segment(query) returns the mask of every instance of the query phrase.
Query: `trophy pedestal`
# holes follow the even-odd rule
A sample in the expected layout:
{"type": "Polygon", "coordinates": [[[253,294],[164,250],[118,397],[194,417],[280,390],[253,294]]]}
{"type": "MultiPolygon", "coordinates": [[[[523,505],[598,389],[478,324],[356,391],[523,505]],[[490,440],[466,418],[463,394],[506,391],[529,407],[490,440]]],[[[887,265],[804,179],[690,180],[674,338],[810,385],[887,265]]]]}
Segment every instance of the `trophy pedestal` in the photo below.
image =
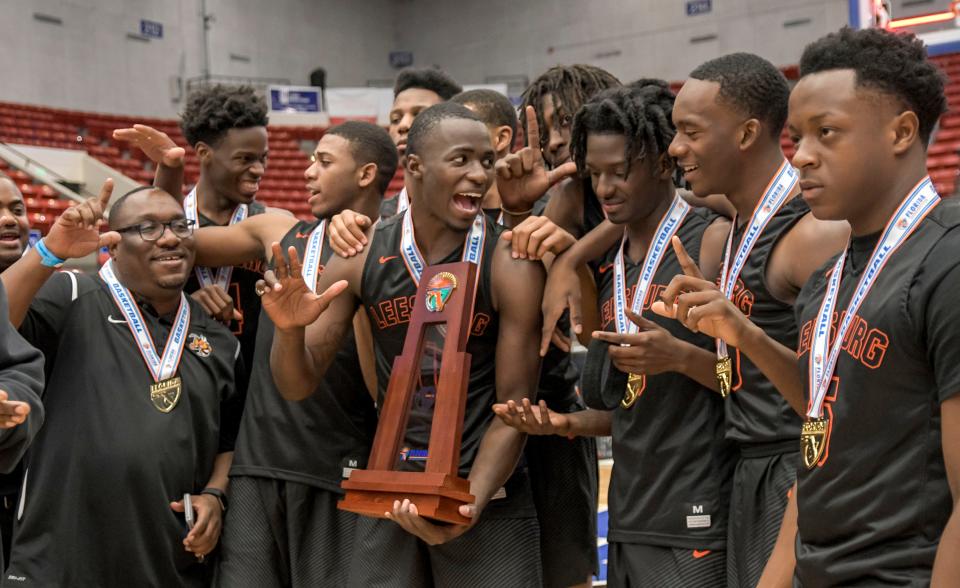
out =
{"type": "Polygon", "coordinates": [[[384,513],[392,510],[394,501],[408,499],[416,506],[420,516],[447,523],[469,524],[472,520],[459,514],[459,506],[475,501],[469,491],[469,481],[444,473],[354,470],[349,479],[342,482],[342,488],[347,491],[346,497],[338,504],[340,509],[371,517],[385,518],[384,513]]]}

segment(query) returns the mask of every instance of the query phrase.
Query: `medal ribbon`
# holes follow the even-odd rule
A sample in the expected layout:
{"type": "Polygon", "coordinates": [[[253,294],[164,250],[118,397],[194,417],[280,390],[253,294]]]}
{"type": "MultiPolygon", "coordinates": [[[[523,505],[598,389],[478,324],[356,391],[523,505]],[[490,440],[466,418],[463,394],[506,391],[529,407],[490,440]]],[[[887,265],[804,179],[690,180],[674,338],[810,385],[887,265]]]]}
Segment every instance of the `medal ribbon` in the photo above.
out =
{"type": "MultiPolygon", "coordinates": [[[[630,307],[635,314],[641,314],[648,290],[655,274],[660,265],[671,240],[678,230],[691,208],[678,194],[661,220],[656,230],[655,236],[648,248],[630,307]]],[[[635,333],[639,329],[626,315],[627,297],[624,257],[625,233],[614,263],[614,292],[616,327],[618,333],[635,333]]]]}
{"type": "Polygon", "coordinates": [[[187,333],[190,320],[190,308],[185,296],[182,292],[179,307],[161,357],[157,356],[156,347],[138,307],[128,289],[119,282],[113,270],[112,260],[108,260],[101,268],[99,274],[107,285],[117,306],[124,317],[145,362],[155,382],[159,382],[173,377],[177,371],[187,337],[187,333]]]}
{"type": "Polygon", "coordinates": [[[318,281],[321,255],[324,239],[326,219],[321,219],[310,235],[304,253],[302,272],[302,276],[307,286],[312,292],[316,293],[317,279],[318,281]]]}
{"type": "MultiPolygon", "coordinates": [[[[721,289],[725,296],[732,300],[737,280],[758,239],[769,222],[779,211],[786,202],[787,198],[799,181],[798,172],[785,160],[766,189],[763,196],[756,206],[731,265],[731,255],[734,233],[738,224],[738,217],[734,218],[728,237],[720,283],[721,289]]],[[[726,342],[718,338],[716,341],[718,358],[728,357],[726,342]]]]}
{"type": "Polygon", "coordinates": [[[404,212],[409,208],[410,204],[409,198],[405,186],[397,196],[397,214],[404,212]]]}
{"type": "MultiPolygon", "coordinates": [[[[402,223],[401,250],[405,264],[413,280],[418,288],[423,269],[427,266],[415,242],[414,230],[411,213],[407,211],[404,215],[402,223]]],[[[470,230],[465,239],[462,257],[462,261],[473,262],[479,272],[482,259],[483,247],[485,239],[486,226],[485,215],[481,212],[475,218],[470,230]]]]}
{"type": "MultiPolygon", "coordinates": [[[[229,266],[218,268],[215,277],[209,267],[195,266],[194,271],[202,288],[214,284],[226,291],[231,280],[233,267],[229,266]]],[[[199,225],[199,219],[196,190],[195,188],[186,196],[183,203],[186,217],[199,225]]],[[[248,206],[244,204],[239,204],[234,211],[229,224],[233,225],[246,219],[248,215],[248,206]]]]}
{"type": "Polygon", "coordinates": [[[894,253],[908,238],[930,211],[941,201],[929,177],[925,178],[909,192],[887,224],[858,283],[850,302],[837,329],[833,344],[830,346],[830,326],[837,299],[847,253],[840,255],[832,270],[816,322],[811,344],[809,367],[809,381],[810,399],[807,416],[813,419],[822,419],[822,406],[830,386],[845,336],[859,309],[885,265],[894,253]]]}

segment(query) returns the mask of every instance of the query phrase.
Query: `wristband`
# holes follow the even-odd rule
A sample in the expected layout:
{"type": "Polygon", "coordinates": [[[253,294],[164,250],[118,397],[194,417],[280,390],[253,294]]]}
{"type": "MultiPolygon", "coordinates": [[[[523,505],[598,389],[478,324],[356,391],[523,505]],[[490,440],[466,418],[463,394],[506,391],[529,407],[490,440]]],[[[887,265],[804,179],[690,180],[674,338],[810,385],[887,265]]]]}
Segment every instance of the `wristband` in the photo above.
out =
{"type": "Polygon", "coordinates": [[[208,487],[202,490],[201,494],[206,494],[216,497],[220,505],[223,512],[227,511],[227,498],[225,492],[217,488],[212,487],[208,487]]]}
{"type": "Polygon", "coordinates": [[[41,258],[41,264],[46,267],[58,269],[62,267],[66,260],[58,257],[51,252],[45,243],[45,237],[36,242],[35,248],[41,258]]]}
{"type": "Polygon", "coordinates": [[[517,212],[509,210],[501,205],[501,211],[511,216],[522,216],[533,212],[534,208],[528,209],[530,210],[517,212]]]}

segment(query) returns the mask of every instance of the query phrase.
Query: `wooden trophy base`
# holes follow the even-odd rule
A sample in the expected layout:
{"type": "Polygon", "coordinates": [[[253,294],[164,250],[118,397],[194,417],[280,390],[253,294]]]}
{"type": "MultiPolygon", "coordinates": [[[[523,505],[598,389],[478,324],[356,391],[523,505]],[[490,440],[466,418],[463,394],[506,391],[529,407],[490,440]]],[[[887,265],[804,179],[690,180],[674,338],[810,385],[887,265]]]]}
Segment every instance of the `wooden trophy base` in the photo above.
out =
{"type": "Polygon", "coordinates": [[[457,524],[469,524],[472,520],[461,515],[458,510],[461,505],[473,503],[476,499],[469,493],[469,482],[452,474],[421,472],[354,470],[349,479],[343,481],[341,485],[346,492],[345,498],[339,502],[338,508],[365,516],[385,518],[384,512],[392,511],[394,500],[410,499],[416,506],[420,516],[442,522],[457,524]]]}

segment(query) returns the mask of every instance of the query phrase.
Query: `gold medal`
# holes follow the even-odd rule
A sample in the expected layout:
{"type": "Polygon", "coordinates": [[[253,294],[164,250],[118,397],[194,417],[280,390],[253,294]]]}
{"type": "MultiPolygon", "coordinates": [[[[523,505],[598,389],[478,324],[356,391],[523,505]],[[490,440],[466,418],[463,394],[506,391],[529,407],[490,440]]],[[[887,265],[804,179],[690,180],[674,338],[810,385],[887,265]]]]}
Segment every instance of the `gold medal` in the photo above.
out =
{"type": "Polygon", "coordinates": [[[178,402],[181,395],[181,379],[178,375],[170,378],[160,381],[150,386],[150,398],[155,408],[162,413],[169,413],[174,409],[178,402]]]}
{"type": "Polygon", "coordinates": [[[808,469],[815,467],[820,460],[824,451],[826,443],[827,420],[822,418],[805,421],[802,425],[801,438],[801,448],[804,466],[808,469]]]}
{"type": "Polygon", "coordinates": [[[721,396],[725,398],[730,394],[732,386],[732,362],[729,356],[724,356],[716,360],[716,375],[720,390],[721,396]]]}
{"type": "Polygon", "coordinates": [[[626,409],[629,409],[636,401],[643,392],[645,387],[645,376],[642,374],[638,374],[630,373],[628,376],[627,387],[623,398],[621,401],[621,406],[626,409]]]}

